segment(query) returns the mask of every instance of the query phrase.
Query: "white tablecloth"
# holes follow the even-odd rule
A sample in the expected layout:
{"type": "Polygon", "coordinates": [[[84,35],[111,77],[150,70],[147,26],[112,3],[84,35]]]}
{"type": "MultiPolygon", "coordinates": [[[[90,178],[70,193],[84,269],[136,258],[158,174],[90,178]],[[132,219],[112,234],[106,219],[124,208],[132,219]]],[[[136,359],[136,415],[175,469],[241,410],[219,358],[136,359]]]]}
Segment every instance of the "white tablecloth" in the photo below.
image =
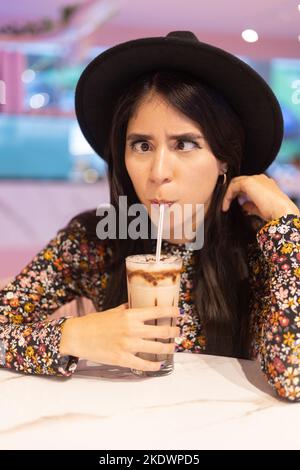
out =
{"type": "Polygon", "coordinates": [[[130,373],[130,369],[80,362],[80,367],[72,378],[43,377],[22,375],[2,369],[0,371],[1,392],[0,409],[0,449],[165,449],[253,449],[300,448],[299,434],[300,408],[298,403],[285,402],[277,398],[261,373],[257,362],[221,357],[184,353],[175,353],[175,371],[168,376],[151,378],[139,378],[130,373]]]}

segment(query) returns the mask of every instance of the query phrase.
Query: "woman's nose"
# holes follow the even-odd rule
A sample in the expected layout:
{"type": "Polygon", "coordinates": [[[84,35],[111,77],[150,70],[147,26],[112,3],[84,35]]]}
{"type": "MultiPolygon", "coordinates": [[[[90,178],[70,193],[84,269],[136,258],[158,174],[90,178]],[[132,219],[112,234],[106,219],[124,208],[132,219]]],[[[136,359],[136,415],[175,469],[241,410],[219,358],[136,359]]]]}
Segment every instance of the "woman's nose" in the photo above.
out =
{"type": "Polygon", "coordinates": [[[167,182],[172,180],[173,176],[172,158],[171,153],[168,149],[160,149],[154,154],[150,172],[150,180],[155,183],[160,184],[163,182],[167,182]]]}

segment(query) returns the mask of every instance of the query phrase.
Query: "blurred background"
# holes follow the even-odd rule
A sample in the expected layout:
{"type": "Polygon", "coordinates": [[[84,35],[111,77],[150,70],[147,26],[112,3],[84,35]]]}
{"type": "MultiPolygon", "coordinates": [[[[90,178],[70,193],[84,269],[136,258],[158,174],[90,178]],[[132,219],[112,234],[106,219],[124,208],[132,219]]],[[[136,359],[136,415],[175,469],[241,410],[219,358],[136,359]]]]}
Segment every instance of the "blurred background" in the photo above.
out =
{"type": "Polygon", "coordinates": [[[283,110],[285,126],[284,141],[277,159],[267,172],[300,207],[300,2],[293,0],[255,0],[241,2],[237,0],[103,0],[10,0],[0,3],[0,264],[0,277],[14,276],[75,214],[109,200],[105,164],[91,149],[81,134],[74,115],[74,92],[77,80],[87,63],[104,50],[123,41],[150,36],[164,36],[172,30],[191,30],[203,41],[225,49],[237,55],[260,73],[270,85],[278,98],[283,110]]]}

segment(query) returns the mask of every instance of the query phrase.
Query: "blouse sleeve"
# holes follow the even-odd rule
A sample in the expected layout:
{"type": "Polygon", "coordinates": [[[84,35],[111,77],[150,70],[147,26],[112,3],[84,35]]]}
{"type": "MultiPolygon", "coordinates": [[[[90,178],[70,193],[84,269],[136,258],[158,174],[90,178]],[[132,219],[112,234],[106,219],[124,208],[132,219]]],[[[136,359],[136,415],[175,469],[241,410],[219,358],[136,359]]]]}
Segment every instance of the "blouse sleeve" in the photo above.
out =
{"type": "Polygon", "coordinates": [[[269,383],[275,390],[280,397],[293,401],[300,401],[300,217],[289,214],[265,224],[257,233],[258,248],[259,252],[258,256],[254,256],[254,251],[250,260],[250,283],[253,293],[253,299],[251,309],[252,355],[260,358],[261,368],[269,383]]]}
{"type": "Polygon", "coordinates": [[[61,306],[77,297],[85,294],[81,281],[82,273],[82,263],[86,264],[80,246],[84,237],[84,229],[76,219],[72,219],[66,228],[59,231],[56,235],[13,280],[0,291],[0,367],[6,368],[28,374],[36,374],[66,376],[71,376],[77,367],[78,358],[71,356],[60,356],[59,349],[62,329],[67,316],[51,320],[46,318],[61,306]]]}

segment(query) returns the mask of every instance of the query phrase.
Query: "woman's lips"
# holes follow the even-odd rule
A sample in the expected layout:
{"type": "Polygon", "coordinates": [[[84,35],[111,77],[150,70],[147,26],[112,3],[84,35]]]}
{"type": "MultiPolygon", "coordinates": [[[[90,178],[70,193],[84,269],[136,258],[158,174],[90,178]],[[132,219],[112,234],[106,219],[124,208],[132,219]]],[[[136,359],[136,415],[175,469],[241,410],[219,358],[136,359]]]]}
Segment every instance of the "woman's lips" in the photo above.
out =
{"type": "Polygon", "coordinates": [[[150,200],[150,203],[155,206],[155,205],[159,205],[164,204],[170,206],[176,202],[178,201],[173,201],[159,200],[161,201],[155,200],[150,200]]]}

